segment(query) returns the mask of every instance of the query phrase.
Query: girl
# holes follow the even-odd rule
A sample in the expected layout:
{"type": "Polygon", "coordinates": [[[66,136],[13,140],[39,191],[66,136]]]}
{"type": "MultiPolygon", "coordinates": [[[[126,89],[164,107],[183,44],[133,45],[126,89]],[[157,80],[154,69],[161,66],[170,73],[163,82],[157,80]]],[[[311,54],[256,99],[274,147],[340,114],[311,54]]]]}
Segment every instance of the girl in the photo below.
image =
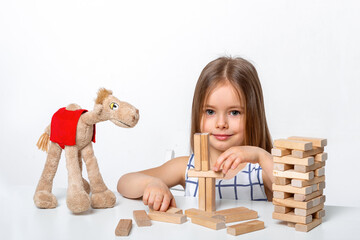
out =
{"type": "MultiPolygon", "coordinates": [[[[259,79],[256,70],[253,65],[244,59],[240,58],[221,57],[209,63],[203,70],[198,80],[193,97],[190,140],[192,151],[194,147],[194,141],[193,137],[195,133],[210,133],[209,141],[210,165],[214,171],[222,170],[225,175],[223,179],[217,179],[216,184],[217,198],[226,198],[250,200],[272,200],[273,162],[271,154],[272,142],[266,121],[262,91],[259,79]]],[[[187,172],[190,168],[194,168],[194,160],[193,155],[175,158],[158,167],[138,172],[125,174],[119,179],[117,188],[120,194],[128,198],[138,198],[142,196],[144,204],[155,210],[165,211],[171,206],[176,207],[175,199],[168,188],[179,184],[185,187],[185,196],[197,196],[197,190],[198,178],[187,178],[187,172]]]]}

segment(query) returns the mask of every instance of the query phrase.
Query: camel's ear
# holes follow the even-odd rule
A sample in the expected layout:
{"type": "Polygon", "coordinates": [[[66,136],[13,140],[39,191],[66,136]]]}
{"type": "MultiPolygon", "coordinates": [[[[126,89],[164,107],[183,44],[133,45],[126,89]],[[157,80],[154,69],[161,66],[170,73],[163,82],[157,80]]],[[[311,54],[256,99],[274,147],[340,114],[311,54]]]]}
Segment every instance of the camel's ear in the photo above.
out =
{"type": "Polygon", "coordinates": [[[100,88],[98,91],[96,100],[95,101],[96,104],[102,104],[105,99],[110,95],[112,95],[112,91],[110,90],[108,90],[104,88],[100,88]]]}
{"type": "Polygon", "coordinates": [[[103,108],[104,107],[100,104],[95,104],[94,106],[94,110],[93,110],[97,115],[101,115],[103,108]]]}

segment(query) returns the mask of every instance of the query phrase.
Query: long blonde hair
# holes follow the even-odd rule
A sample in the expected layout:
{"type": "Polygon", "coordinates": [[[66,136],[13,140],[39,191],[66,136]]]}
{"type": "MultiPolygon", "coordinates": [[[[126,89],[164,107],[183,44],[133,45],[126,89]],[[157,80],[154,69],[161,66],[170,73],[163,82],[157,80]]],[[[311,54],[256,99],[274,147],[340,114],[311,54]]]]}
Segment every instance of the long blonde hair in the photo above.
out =
{"type": "Polygon", "coordinates": [[[227,81],[238,91],[239,96],[243,96],[245,103],[245,132],[244,145],[247,145],[261,147],[270,153],[272,146],[272,141],[266,120],[263,96],[261,85],[255,67],[249,62],[242,58],[221,57],[206,65],[200,75],[195,88],[192,106],[191,129],[190,139],[192,152],[194,148],[194,134],[200,132],[200,122],[202,117],[204,105],[209,94],[218,84],[227,81]]]}

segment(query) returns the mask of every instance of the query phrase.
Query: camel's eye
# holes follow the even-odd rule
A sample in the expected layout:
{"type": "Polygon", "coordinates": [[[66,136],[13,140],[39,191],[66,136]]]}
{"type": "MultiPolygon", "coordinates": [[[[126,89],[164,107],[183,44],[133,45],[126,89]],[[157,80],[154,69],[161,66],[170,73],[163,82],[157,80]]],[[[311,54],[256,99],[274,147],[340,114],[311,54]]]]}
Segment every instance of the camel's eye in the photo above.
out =
{"type": "Polygon", "coordinates": [[[118,105],[117,103],[113,102],[110,104],[110,108],[113,110],[117,110],[119,106],[118,105]]]}

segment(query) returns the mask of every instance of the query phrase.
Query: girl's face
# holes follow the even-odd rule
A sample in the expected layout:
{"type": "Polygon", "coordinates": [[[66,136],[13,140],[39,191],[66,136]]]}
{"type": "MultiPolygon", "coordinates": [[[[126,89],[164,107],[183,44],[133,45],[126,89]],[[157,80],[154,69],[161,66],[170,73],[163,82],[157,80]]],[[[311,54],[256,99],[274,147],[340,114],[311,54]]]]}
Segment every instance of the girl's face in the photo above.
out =
{"type": "Polygon", "coordinates": [[[245,112],[244,104],[239,97],[236,89],[228,82],[223,84],[219,84],[210,92],[206,102],[205,103],[202,114],[200,127],[202,133],[210,133],[209,141],[210,149],[216,150],[222,152],[233,146],[243,145],[245,133],[245,112]]]}

